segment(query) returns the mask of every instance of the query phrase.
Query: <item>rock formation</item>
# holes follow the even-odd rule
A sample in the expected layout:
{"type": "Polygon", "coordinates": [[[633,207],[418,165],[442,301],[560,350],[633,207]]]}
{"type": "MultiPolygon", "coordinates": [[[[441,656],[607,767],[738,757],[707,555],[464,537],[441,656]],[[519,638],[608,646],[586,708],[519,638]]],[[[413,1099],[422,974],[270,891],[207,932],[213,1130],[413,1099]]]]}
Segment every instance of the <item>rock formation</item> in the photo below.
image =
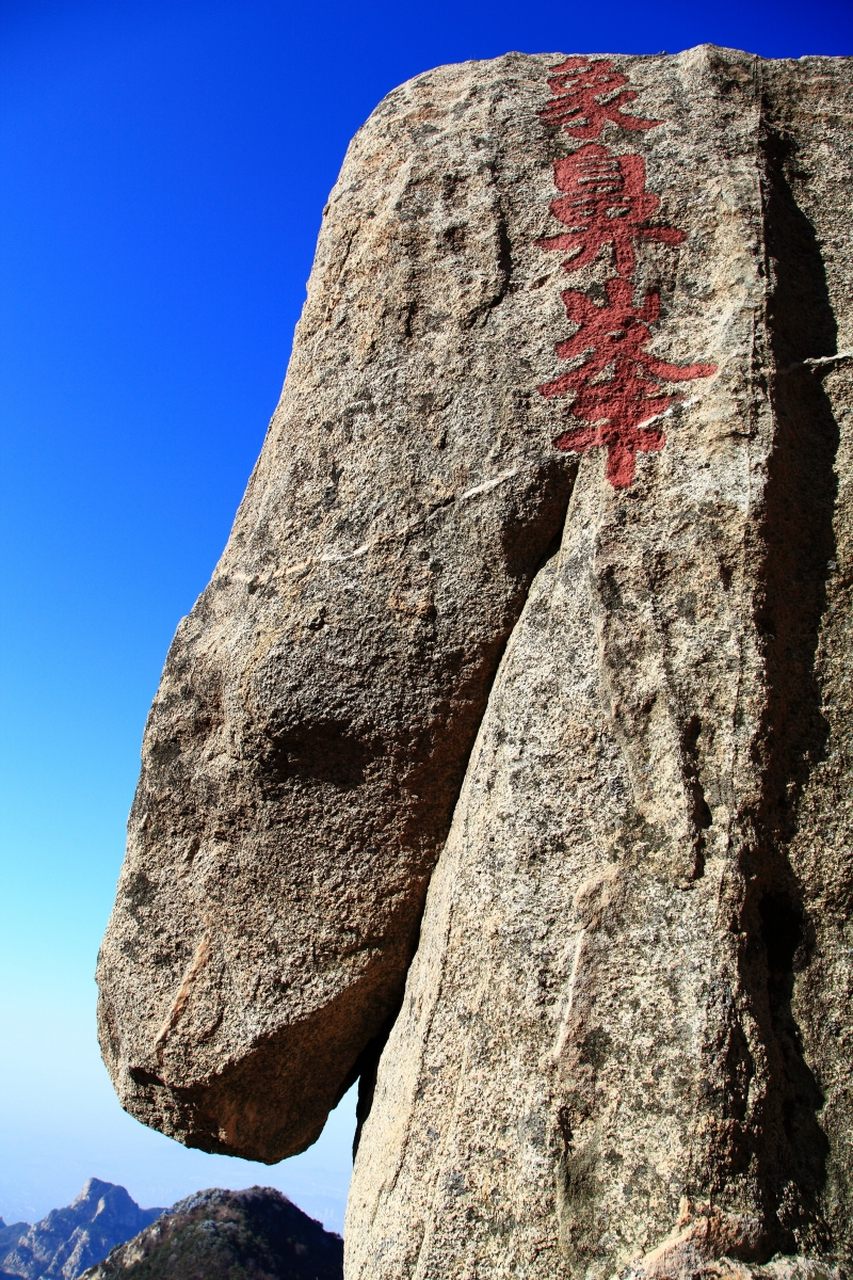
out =
{"type": "Polygon", "coordinates": [[[25,1235],[30,1228],[30,1223],[22,1221],[7,1225],[0,1216],[0,1265],[2,1265],[2,1260],[17,1243],[20,1238],[25,1235]]]}
{"type": "Polygon", "coordinates": [[[254,1187],[243,1191],[210,1190],[199,1192],[179,1202],[134,1239],[113,1250],[107,1259],[86,1273],[86,1280],[201,1280],[336,1280],[343,1280],[343,1242],[339,1236],[326,1230],[273,1188],[254,1187]]]}
{"type": "Polygon", "coordinates": [[[3,1271],[23,1280],[76,1280],[85,1270],[101,1260],[116,1246],[128,1240],[152,1222],[164,1211],[160,1208],[140,1209],[123,1187],[90,1177],[80,1193],[69,1206],[51,1211],[46,1217],[33,1225],[23,1224],[24,1230],[0,1258],[3,1271]]]}
{"type": "Polygon", "coordinates": [[[347,1274],[353,1280],[531,1277],[824,1276],[853,1262],[852,996],[849,678],[853,454],[853,69],[844,59],[773,62],[707,46],[673,57],[509,56],[432,71],[391,93],[355,138],[328,207],[285,387],[227,548],[204,595],[179,627],[147,727],[126,860],[99,964],[101,1046],[124,1106],[187,1144],[273,1161],[307,1146],[352,1078],[362,1076],[362,1129],[348,1211],[347,1274]]]}

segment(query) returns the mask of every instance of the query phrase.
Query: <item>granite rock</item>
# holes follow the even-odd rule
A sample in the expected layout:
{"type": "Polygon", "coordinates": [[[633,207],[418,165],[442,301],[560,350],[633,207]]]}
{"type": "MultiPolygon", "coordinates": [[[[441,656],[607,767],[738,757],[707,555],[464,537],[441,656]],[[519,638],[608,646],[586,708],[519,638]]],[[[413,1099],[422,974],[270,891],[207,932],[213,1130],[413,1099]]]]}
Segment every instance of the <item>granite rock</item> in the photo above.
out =
{"type": "Polygon", "coordinates": [[[850,303],[853,83],[849,61],[770,62],[705,47],[668,59],[619,60],[646,115],[664,122],[631,143],[688,234],[662,278],[669,305],[660,345],[716,362],[718,372],[677,412],[664,447],[625,488],[608,482],[602,450],[583,452],[558,553],[539,571],[501,663],[427,903],[402,1010],[385,1049],[357,1158],[347,1217],[348,1277],[375,1280],[400,1276],[655,1277],[830,1273],[851,1263],[851,1035],[850,637],[853,315],[850,303]]]}
{"type": "Polygon", "coordinates": [[[359,1069],[359,1057],[398,1006],[430,874],[440,852],[499,659],[542,558],[562,528],[575,462],[551,448],[550,408],[535,390],[536,370],[551,363],[553,338],[541,309],[547,293],[532,280],[550,175],[527,140],[541,88],[529,58],[438,72],[435,88],[408,86],[389,95],[353,142],[328,207],[281,401],[214,579],[177,632],[145,731],[142,772],[130,820],[128,850],[99,964],[101,1045],[123,1104],[136,1117],[196,1146],[272,1162],[308,1146],[359,1069]]]}
{"type": "Polygon", "coordinates": [[[188,1144],[271,1161],[307,1146],[346,1086],[361,1075],[360,1136],[348,1212],[346,1269],[351,1280],[540,1277],[836,1276],[853,1262],[851,1046],[849,623],[851,582],[853,70],[843,58],[773,62],[707,45],[673,57],[525,56],[437,69],[392,92],[354,139],[327,210],[281,402],[213,582],[178,630],[147,727],[125,866],[99,963],[101,1047],[125,1107],[188,1144]]]}

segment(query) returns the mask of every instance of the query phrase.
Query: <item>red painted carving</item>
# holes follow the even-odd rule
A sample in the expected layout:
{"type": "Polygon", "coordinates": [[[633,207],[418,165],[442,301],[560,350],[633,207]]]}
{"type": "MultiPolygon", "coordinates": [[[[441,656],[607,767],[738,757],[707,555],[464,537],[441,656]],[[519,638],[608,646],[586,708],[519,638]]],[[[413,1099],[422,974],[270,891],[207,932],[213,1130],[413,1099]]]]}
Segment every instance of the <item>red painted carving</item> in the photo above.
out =
{"type": "Polygon", "coordinates": [[[624,278],[633,275],[635,267],[635,241],[644,239],[679,245],[686,237],[682,231],[666,226],[647,226],[648,219],[659,209],[660,198],[645,189],[646,172],[643,157],[636,155],[614,156],[599,143],[587,143],[572,155],[554,164],[554,184],[565,195],[549,204],[553,215],[569,229],[567,233],[542,238],[535,243],[548,249],[575,250],[574,255],[562,264],[566,271],[573,271],[591,263],[605,244],[613,245],[618,273],[624,278]]]}
{"type": "Polygon", "coordinates": [[[600,137],[607,120],[627,130],[647,130],[662,122],[654,120],[647,120],[624,114],[621,108],[638,97],[637,91],[626,90],[613,94],[628,82],[626,76],[612,70],[612,59],[599,59],[592,61],[584,56],[572,56],[550,70],[555,73],[547,80],[554,97],[539,113],[546,123],[559,124],[571,137],[588,139],[600,137]],[[608,100],[601,102],[602,96],[608,100]]]}
{"type": "MultiPolygon", "coordinates": [[[[637,452],[659,451],[665,443],[664,431],[653,423],[682,396],[666,392],[664,384],[711,376],[717,366],[709,364],[675,365],[654,356],[646,349],[652,337],[650,326],[660,318],[659,292],[649,289],[641,306],[635,305],[633,283],[637,244],[647,239],[675,245],[686,239],[682,230],[648,223],[661,204],[658,196],[646,190],[645,161],[637,154],[615,156],[601,143],[588,141],[571,155],[554,164],[554,181],[562,197],[551,202],[551,212],[568,230],[536,241],[542,247],[570,253],[563,266],[569,273],[593,262],[604,246],[612,245],[617,275],[606,283],[606,301],[600,307],[579,290],[567,290],[561,294],[569,318],[577,327],[573,335],[555,346],[560,358],[575,362],[567,372],[538,389],[547,399],[574,392],[570,413],[588,425],[565,431],[552,442],[559,450],[583,452],[599,446],[607,449],[606,476],[617,489],[629,486],[634,478],[637,452]]],[[[628,78],[614,71],[612,60],[570,57],[553,69],[549,83],[554,96],[539,115],[577,139],[598,139],[608,121],[628,130],[648,130],[660,122],[626,115],[622,108],[639,95],[623,88],[628,78]]]]}
{"type": "Polygon", "coordinates": [[[575,390],[571,414],[594,425],[565,432],[553,442],[559,450],[581,452],[604,445],[608,452],[606,476],[615,487],[628,487],[634,476],[637,452],[660,450],[666,440],[661,429],[644,426],[681,397],[663,392],[660,383],[686,381],[711,375],[717,366],[707,364],[675,365],[659,359],[645,349],[652,335],[648,326],[659,318],[659,293],[649,290],[641,307],[634,305],[631,281],[615,278],[606,284],[607,300],[600,308],[581,291],[567,290],[561,294],[568,317],[579,326],[572,337],[556,345],[557,354],[565,360],[581,357],[581,364],[538,389],[548,399],[575,390]],[[612,367],[611,378],[601,378],[612,367]]]}

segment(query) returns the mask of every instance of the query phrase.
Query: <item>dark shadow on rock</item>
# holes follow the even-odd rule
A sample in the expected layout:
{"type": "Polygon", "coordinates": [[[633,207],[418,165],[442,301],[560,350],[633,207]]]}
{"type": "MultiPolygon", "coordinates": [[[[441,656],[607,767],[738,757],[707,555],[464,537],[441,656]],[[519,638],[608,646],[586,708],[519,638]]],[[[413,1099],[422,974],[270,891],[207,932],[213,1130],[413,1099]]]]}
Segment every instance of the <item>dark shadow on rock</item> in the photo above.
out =
{"type": "Polygon", "coordinates": [[[380,754],[381,744],[360,739],[346,722],[322,721],[295,727],[271,736],[266,756],[267,776],[272,784],[288,781],[294,778],[324,782],[342,790],[349,790],[363,783],[366,767],[380,754]]]}
{"type": "Polygon", "coordinates": [[[756,619],[759,642],[763,644],[768,687],[765,717],[758,737],[763,777],[762,799],[755,814],[756,844],[747,854],[743,977],[767,1052],[769,1083],[756,1123],[754,1155],[762,1191],[767,1252],[826,1248],[828,1235],[819,1208],[829,1144],[817,1118],[823,1096],[803,1053],[801,1035],[791,1008],[795,971],[809,963],[809,927],[801,889],[785,851],[796,828],[798,803],[813,766],[825,756],[828,731],[814,668],[821,620],[826,607],[826,578],[835,553],[833,518],[837,489],[834,465],[840,433],[819,377],[805,361],[836,353],[836,328],[819,244],[813,227],[797,204],[789,177],[796,160],[793,141],[769,130],[763,138],[763,189],[767,271],[771,286],[768,312],[769,362],[775,371],[768,389],[774,412],[774,444],[769,463],[762,537],[764,548],[763,592],[756,619]]]}

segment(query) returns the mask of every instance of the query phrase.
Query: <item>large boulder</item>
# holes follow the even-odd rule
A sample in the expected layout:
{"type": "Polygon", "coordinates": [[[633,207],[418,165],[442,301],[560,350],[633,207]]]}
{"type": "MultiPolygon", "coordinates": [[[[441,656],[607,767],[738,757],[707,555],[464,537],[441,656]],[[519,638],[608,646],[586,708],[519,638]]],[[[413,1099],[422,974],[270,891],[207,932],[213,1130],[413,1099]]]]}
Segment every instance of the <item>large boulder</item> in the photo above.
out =
{"type": "Polygon", "coordinates": [[[443,72],[391,93],[354,140],[328,206],[283,395],[222,559],[207,590],[178,629],[144,736],[142,773],[132,811],[127,855],[99,966],[101,1046],[123,1104],[133,1115],[195,1146],[274,1162],[312,1143],[358,1068],[359,1056],[398,1006],[431,872],[443,843],[498,662],[543,557],[562,528],[576,461],[552,448],[554,410],[536,391],[536,379],[551,366],[559,297],[533,278],[546,256],[531,243],[547,220],[549,138],[528,145],[548,60],[518,57],[443,72]]]}
{"type": "Polygon", "coordinates": [[[347,1271],[352,1280],[722,1274],[817,1275],[853,1261],[852,1036],[849,648],[853,205],[853,70],[843,59],[772,63],[707,46],[670,58],[518,56],[439,69],[394,91],[356,137],[330,202],[281,403],[215,578],[177,634],[147,728],[127,858],[99,967],[103,1053],[127,1109],[190,1144],[273,1161],[308,1144],[350,1079],[362,1074],[362,1128],[348,1213],[347,1271]]]}
{"type": "Polygon", "coordinates": [[[670,421],[662,452],[639,465],[630,488],[609,484],[602,452],[583,454],[559,551],[537,575],[500,667],[429,897],[403,1006],[381,1060],[373,1106],[361,1140],[347,1215],[351,1280],[421,1277],[682,1277],[743,1272],[816,1275],[853,1259],[853,1030],[850,649],[853,470],[851,261],[853,68],[825,59],[767,65],[741,54],[703,48],[672,58],[620,63],[644,113],[664,123],[629,142],[611,130],[614,149],[637,151],[687,241],[641,258],[669,298],[653,349],[713,359],[719,370],[670,421]],[[775,1254],[805,1256],[805,1260],[759,1270],[775,1254]]]}

